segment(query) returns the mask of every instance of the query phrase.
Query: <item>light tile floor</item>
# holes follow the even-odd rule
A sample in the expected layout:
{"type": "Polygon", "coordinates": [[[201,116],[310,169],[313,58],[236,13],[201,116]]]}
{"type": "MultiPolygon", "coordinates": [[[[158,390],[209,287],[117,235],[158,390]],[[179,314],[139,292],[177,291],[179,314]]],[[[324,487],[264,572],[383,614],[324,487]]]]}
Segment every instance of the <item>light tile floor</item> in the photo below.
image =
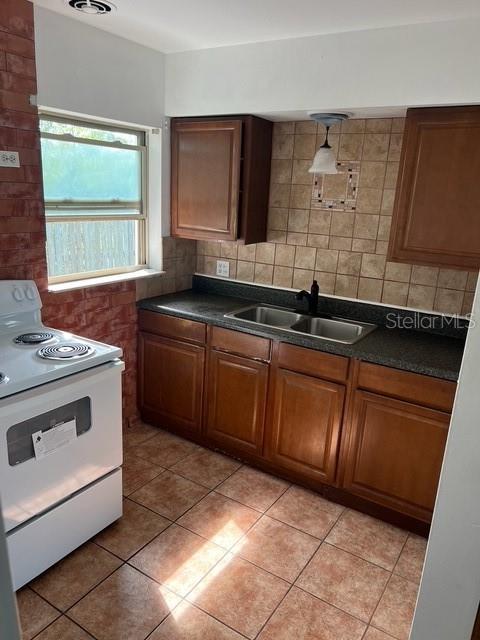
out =
{"type": "Polygon", "coordinates": [[[24,640],[55,640],[255,640],[407,640],[426,546],[425,540],[360,513],[342,507],[308,491],[140,422],[125,433],[124,495],[124,517],[17,593],[24,640]]]}

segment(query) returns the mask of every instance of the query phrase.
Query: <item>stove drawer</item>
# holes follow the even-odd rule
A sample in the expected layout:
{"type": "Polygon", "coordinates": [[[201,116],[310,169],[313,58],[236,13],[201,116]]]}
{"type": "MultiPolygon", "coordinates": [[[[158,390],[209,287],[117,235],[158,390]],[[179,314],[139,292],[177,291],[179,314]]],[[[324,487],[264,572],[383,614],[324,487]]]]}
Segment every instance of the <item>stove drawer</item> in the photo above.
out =
{"type": "Polygon", "coordinates": [[[122,471],[118,469],[106,477],[99,480],[39,517],[7,534],[7,546],[10,559],[14,589],[18,589],[41,573],[120,517],[122,513],[122,471]]]}
{"type": "Polygon", "coordinates": [[[122,361],[113,361],[9,397],[0,401],[0,485],[2,489],[3,513],[7,532],[45,511],[121,465],[122,461],[122,426],[121,373],[124,367],[122,361]],[[32,434],[40,435],[51,442],[42,454],[37,447],[37,456],[33,449],[32,434]],[[68,432],[56,434],[52,433],[56,427],[68,426],[68,432]]]}

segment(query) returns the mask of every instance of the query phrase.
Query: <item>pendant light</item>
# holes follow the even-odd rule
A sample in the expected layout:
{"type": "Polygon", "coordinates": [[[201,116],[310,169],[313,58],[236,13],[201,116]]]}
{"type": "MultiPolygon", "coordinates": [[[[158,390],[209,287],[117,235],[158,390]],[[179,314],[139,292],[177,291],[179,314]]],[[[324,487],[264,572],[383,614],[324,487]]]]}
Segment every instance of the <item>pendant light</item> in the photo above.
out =
{"type": "Polygon", "coordinates": [[[320,122],[325,126],[326,130],[325,140],[321,147],[317,150],[312,164],[308,171],[315,174],[337,174],[336,157],[328,141],[328,136],[330,127],[348,118],[348,115],[335,113],[313,113],[309,115],[315,122],[320,122]]]}

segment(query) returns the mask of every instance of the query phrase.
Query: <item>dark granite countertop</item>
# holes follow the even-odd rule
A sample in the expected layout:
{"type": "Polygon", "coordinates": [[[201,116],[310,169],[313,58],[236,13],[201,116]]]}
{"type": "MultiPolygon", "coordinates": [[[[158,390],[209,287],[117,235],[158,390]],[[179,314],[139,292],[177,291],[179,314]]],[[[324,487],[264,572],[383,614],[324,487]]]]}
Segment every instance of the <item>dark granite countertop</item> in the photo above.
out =
{"type": "Polygon", "coordinates": [[[231,318],[225,318],[224,314],[255,303],[252,298],[224,295],[197,290],[190,290],[143,300],[138,303],[139,308],[169,315],[201,321],[210,324],[289,343],[329,353],[358,358],[365,361],[453,381],[457,381],[464,348],[464,338],[406,329],[392,329],[381,326],[354,345],[347,345],[300,334],[295,334],[275,328],[248,325],[231,318]]]}

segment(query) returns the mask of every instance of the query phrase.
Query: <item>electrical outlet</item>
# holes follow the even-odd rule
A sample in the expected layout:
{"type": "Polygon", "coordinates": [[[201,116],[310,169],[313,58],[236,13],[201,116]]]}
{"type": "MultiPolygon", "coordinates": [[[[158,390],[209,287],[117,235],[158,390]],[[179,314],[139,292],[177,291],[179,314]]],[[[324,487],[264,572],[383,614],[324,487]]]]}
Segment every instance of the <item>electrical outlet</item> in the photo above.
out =
{"type": "Polygon", "coordinates": [[[11,151],[1,150],[0,153],[0,167],[20,168],[19,153],[15,151],[11,151]]]}
{"type": "Polygon", "coordinates": [[[218,260],[217,259],[216,266],[216,275],[219,276],[225,277],[229,277],[229,266],[230,266],[228,261],[218,260]]]}

